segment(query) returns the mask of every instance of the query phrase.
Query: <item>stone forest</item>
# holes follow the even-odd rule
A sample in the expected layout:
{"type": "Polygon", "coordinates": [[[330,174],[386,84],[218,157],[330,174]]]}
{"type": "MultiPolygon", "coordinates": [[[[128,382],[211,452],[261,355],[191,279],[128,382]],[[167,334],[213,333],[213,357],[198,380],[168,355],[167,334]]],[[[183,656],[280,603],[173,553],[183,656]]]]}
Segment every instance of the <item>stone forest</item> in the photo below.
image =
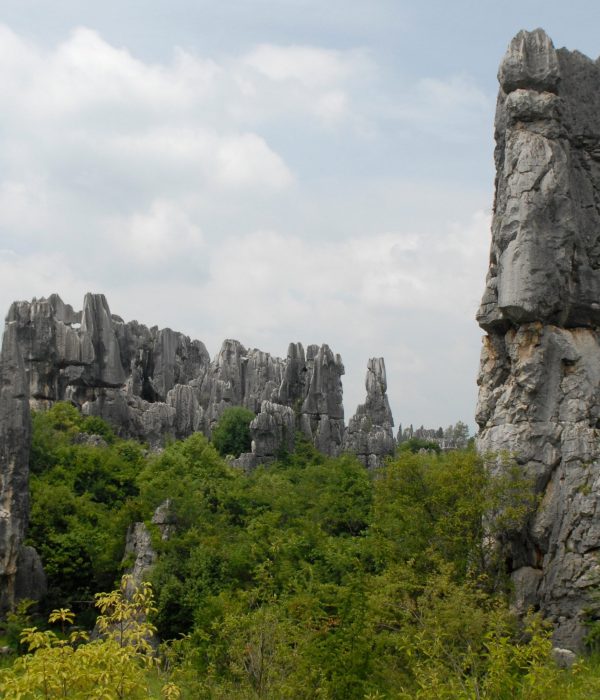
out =
{"type": "Polygon", "coordinates": [[[342,357],[327,346],[291,342],[284,359],[228,338],[212,360],[203,342],[167,328],[150,328],[112,313],[105,295],[88,293],[79,311],[56,295],[12,303],[6,318],[0,361],[0,631],[4,637],[0,685],[5,697],[328,698],[584,698],[600,696],[600,167],[600,64],[580,53],[556,48],[544,30],[515,35],[499,68],[495,131],[496,180],[489,268],[477,320],[483,332],[475,445],[467,445],[466,435],[394,432],[383,357],[367,359],[366,399],[345,424],[342,357]]]}

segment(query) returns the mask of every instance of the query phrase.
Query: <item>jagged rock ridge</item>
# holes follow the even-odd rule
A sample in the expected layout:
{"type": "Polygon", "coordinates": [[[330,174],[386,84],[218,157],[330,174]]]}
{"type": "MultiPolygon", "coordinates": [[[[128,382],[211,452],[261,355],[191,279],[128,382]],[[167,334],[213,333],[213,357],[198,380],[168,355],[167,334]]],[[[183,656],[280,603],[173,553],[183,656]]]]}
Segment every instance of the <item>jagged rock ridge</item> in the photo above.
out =
{"type": "Polygon", "coordinates": [[[595,605],[592,593],[600,582],[600,565],[597,554],[600,544],[600,248],[600,65],[582,54],[555,48],[547,35],[541,29],[519,33],[512,41],[498,73],[500,85],[496,116],[496,187],[489,271],[478,320],[485,332],[478,383],[480,387],[477,418],[480,427],[479,450],[512,450],[541,497],[541,504],[524,531],[509,538],[506,555],[515,585],[516,601],[539,608],[556,623],[555,641],[560,645],[574,649],[581,645],[584,632],[583,611],[595,605]]]}
{"type": "MultiPolygon", "coordinates": [[[[126,323],[118,316],[111,314],[106,298],[100,294],[86,294],[82,311],[76,311],[54,294],[45,299],[14,303],[8,313],[7,324],[14,329],[15,339],[23,359],[28,394],[33,408],[43,407],[59,400],[70,400],[86,414],[100,416],[112,424],[120,435],[147,441],[153,448],[162,445],[166,436],[183,438],[198,430],[208,435],[227,406],[245,406],[258,416],[252,424],[253,443],[252,464],[273,458],[283,449],[293,449],[294,432],[299,429],[324,453],[337,456],[345,445],[353,450],[353,440],[344,442],[345,431],[342,382],[343,362],[327,345],[309,345],[305,352],[301,343],[290,343],[286,359],[282,359],[256,349],[247,349],[237,340],[226,340],[212,362],[203,343],[169,329],[148,328],[136,321],[126,323]]],[[[380,359],[377,376],[361,414],[377,426],[393,425],[385,393],[385,369],[380,359]]],[[[392,451],[393,441],[387,437],[373,441],[369,453],[377,460],[392,451]]]]}

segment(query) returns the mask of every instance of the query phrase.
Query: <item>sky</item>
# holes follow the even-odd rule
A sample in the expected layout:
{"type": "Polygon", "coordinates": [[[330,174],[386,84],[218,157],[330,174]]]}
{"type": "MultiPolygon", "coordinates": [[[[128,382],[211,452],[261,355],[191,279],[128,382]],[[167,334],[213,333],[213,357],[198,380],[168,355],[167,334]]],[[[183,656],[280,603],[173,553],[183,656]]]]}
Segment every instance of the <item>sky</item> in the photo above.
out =
{"type": "Polygon", "coordinates": [[[345,361],[344,400],[347,419],[365,396],[364,380],[368,357],[385,357],[389,398],[396,423],[444,427],[461,419],[475,429],[476,379],[482,333],[474,321],[486,274],[493,192],[493,129],[497,67],[514,33],[544,26],[557,45],[599,56],[600,2],[590,1],[362,0],[126,0],[82,3],[78,0],[0,0],[0,308],[7,310],[12,300],[46,296],[55,291],[78,310],[87,291],[105,293],[113,313],[150,325],[167,326],[204,341],[212,356],[227,337],[285,358],[288,342],[327,343],[345,361]]]}

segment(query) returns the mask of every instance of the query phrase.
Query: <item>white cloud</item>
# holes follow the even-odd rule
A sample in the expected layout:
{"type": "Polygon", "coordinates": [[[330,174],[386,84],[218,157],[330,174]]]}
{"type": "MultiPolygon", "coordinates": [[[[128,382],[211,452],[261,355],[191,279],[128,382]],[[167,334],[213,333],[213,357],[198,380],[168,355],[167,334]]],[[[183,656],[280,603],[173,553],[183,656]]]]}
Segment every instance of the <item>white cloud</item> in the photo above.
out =
{"type": "Polygon", "coordinates": [[[171,264],[179,258],[196,257],[201,254],[204,244],[202,232],[188,217],[184,209],[173,202],[165,200],[158,200],[153,202],[148,212],[134,214],[124,220],[118,218],[112,225],[111,237],[115,248],[120,249],[130,262],[143,265],[160,266],[171,264]]]}
{"type": "Polygon", "coordinates": [[[436,136],[450,142],[466,142],[473,139],[473,130],[489,132],[493,117],[495,97],[484,92],[474,82],[464,75],[451,75],[445,78],[421,78],[388,105],[390,115],[410,134],[422,132],[436,136]]]}
{"type": "Polygon", "coordinates": [[[343,310],[357,319],[363,316],[363,321],[381,309],[408,309],[425,313],[439,311],[453,315],[474,314],[476,299],[482,288],[482,277],[489,245],[489,215],[478,211],[465,224],[449,223],[445,231],[422,234],[388,233],[353,237],[341,243],[332,241],[310,241],[276,232],[256,232],[230,240],[215,249],[211,257],[210,280],[205,291],[223,318],[237,317],[242,328],[278,328],[284,325],[306,327],[307,316],[335,320],[336,311],[343,310]],[[239,299],[244,299],[244,312],[236,312],[239,299]],[[270,309],[268,317],[263,316],[265,307],[270,309]]]}
{"type": "Polygon", "coordinates": [[[296,81],[309,88],[330,87],[346,80],[357,70],[364,70],[370,65],[364,51],[344,52],[307,46],[280,46],[269,44],[263,44],[257,47],[243,58],[243,63],[253,68],[270,79],[276,81],[296,81]]]}
{"type": "Polygon", "coordinates": [[[382,139],[391,119],[411,136],[434,133],[449,140],[462,138],[490,105],[467,79],[422,80],[412,89],[378,85],[379,71],[368,51],[341,51],[312,46],[263,44],[238,56],[204,57],[176,48],[170,61],[151,64],[108,42],[91,29],[79,28],[54,48],[39,48],[0,24],[0,154],[0,304],[6,309],[11,300],[58,292],[76,307],[87,290],[107,293],[113,312],[151,324],[168,325],[203,339],[213,353],[222,339],[229,336],[283,355],[288,341],[327,342],[344,356],[348,372],[346,388],[348,415],[363,396],[362,380],[369,355],[386,355],[391,389],[418,406],[432,382],[431,355],[418,345],[434,323],[448,335],[473,313],[482,286],[488,243],[488,217],[480,213],[458,224],[438,223],[455,214],[463,197],[474,210],[473,195],[456,195],[443,183],[403,183],[394,169],[403,156],[397,141],[382,139]],[[371,177],[369,169],[381,153],[381,180],[371,177]]]}
{"type": "Polygon", "coordinates": [[[4,300],[3,313],[7,312],[11,302],[17,300],[29,300],[34,297],[46,297],[55,290],[59,288],[66,300],[76,305],[81,303],[87,285],[71,267],[67,256],[61,253],[49,254],[18,254],[10,250],[0,249],[0,299],[4,300]]]}

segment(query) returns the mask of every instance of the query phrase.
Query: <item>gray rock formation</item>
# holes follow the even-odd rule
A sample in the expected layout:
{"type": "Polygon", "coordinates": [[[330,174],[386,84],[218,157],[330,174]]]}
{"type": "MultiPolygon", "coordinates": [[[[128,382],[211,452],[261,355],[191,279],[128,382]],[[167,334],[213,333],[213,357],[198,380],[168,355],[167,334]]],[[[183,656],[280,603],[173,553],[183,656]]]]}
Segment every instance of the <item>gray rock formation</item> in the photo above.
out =
{"type": "Polygon", "coordinates": [[[86,294],[82,311],[75,311],[54,294],[48,298],[12,304],[8,321],[15,326],[16,341],[23,356],[27,384],[32,408],[42,408],[60,400],[69,400],[87,415],[98,416],[108,421],[119,435],[145,441],[152,449],[162,447],[166,438],[184,438],[196,431],[209,435],[226,407],[245,406],[258,416],[252,427],[255,450],[244,462],[245,466],[268,460],[282,451],[293,447],[293,433],[301,429],[318,449],[329,455],[337,455],[341,451],[345,427],[341,378],[344,369],[340,356],[333,353],[327,345],[310,345],[305,353],[301,343],[290,343],[287,357],[282,359],[256,349],[248,350],[237,340],[226,340],[212,362],[203,343],[169,329],[148,328],[136,321],[126,323],[118,316],[112,314],[103,294],[86,294]]]}
{"type": "Polygon", "coordinates": [[[269,401],[276,397],[282,379],[283,361],[257,349],[246,350],[238,340],[225,340],[216,358],[211,362],[200,389],[200,398],[202,405],[206,407],[206,429],[210,432],[226,408],[234,406],[243,406],[256,413],[260,411],[263,401],[269,401]]]}
{"type": "MultiPolygon", "coordinates": [[[[340,356],[334,355],[326,344],[309,346],[306,355],[302,343],[290,343],[286,360],[272,358],[273,369],[263,375],[268,378],[259,385],[264,387],[261,395],[272,399],[265,398],[260,405],[260,412],[250,425],[252,440],[252,452],[240,456],[233,464],[248,470],[260,463],[271,461],[283,452],[293,452],[296,431],[300,431],[324,454],[335,456],[341,453],[345,430],[344,424],[343,393],[341,379],[344,369],[340,356]]],[[[253,407],[244,397],[244,406],[253,407]]],[[[262,366],[270,367],[263,361],[262,366]]]]}
{"type": "Polygon", "coordinates": [[[26,375],[18,339],[18,323],[10,319],[15,308],[13,304],[5,328],[0,356],[0,611],[13,607],[17,599],[24,597],[39,599],[45,594],[46,582],[39,557],[34,549],[23,545],[29,516],[29,490],[28,486],[29,468],[30,428],[29,395],[26,375]]]}
{"type": "MultiPolygon", "coordinates": [[[[127,589],[128,594],[133,593],[143,582],[147,581],[152,568],[156,562],[157,554],[152,543],[152,537],[150,531],[144,522],[135,522],[129,526],[126,536],[125,547],[123,562],[127,574],[131,576],[131,582],[127,589]]],[[[168,540],[174,530],[175,524],[170,513],[171,499],[167,499],[157,507],[152,517],[151,521],[158,529],[163,540],[168,540]]]]}
{"type": "Polygon", "coordinates": [[[249,426],[253,440],[252,451],[261,461],[277,458],[283,451],[291,452],[294,448],[295,424],[295,418],[294,411],[289,407],[267,401],[263,401],[260,412],[249,426]]]}
{"type": "Polygon", "coordinates": [[[539,607],[556,625],[555,640],[558,646],[575,649],[581,645],[584,630],[582,619],[584,609],[599,608],[592,594],[600,582],[600,363],[600,100],[600,65],[579,53],[555,49],[544,31],[520,32],[513,40],[499,70],[500,89],[496,117],[496,187],[489,274],[478,318],[485,335],[478,383],[480,387],[477,418],[480,428],[478,446],[481,451],[511,450],[542,498],[536,513],[523,531],[508,538],[506,560],[515,584],[516,600],[539,607]]]}
{"type": "Polygon", "coordinates": [[[365,381],[367,393],[366,402],[358,406],[356,413],[350,420],[344,438],[344,449],[357,455],[361,462],[370,469],[382,466],[386,457],[394,454],[396,443],[393,434],[393,419],[387,396],[387,383],[384,358],[371,358],[368,362],[368,367],[365,381]]]}
{"type": "Polygon", "coordinates": [[[306,357],[306,369],[305,394],[301,409],[300,430],[314,443],[318,450],[331,456],[337,456],[341,451],[345,427],[344,422],[343,393],[341,377],[345,372],[340,355],[334,355],[327,344],[321,346],[313,345],[308,346],[306,357]]]}
{"type": "Polygon", "coordinates": [[[126,573],[131,576],[131,583],[127,588],[127,593],[130,594],[140,587],[143,582],[147,581],[150,571],[156,561],[157,555],[152,543],[151,534],[144,522],[136,522],[129,526],[126,536],[125,549],[123,562],[127,565],[126,573]]]}

